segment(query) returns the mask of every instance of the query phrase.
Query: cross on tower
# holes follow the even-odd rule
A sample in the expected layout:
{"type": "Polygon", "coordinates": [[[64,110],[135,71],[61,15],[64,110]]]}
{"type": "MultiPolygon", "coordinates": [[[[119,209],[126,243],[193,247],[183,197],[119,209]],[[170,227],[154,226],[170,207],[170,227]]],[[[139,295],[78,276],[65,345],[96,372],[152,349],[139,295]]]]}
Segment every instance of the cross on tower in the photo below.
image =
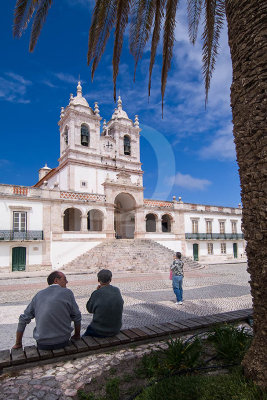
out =
{"type": "Polygon", "coordinates": [[[108,142],[106,145],[106,147],[109,149],[107,150],[112,149],[113,146],[112,143],[108,142]]]}

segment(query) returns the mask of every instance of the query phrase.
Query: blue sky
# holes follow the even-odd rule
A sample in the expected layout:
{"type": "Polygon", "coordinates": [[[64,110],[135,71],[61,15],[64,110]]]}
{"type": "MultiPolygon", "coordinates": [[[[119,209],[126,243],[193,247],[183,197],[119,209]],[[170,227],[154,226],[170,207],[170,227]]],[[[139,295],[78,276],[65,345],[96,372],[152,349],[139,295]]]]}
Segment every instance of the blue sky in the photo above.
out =
{"type": "MultiPolygon", "coordinates": [[[[149,45],[144,53],[143,59],[138,66],[135,84],[133,80],[134,61],[128,50],[128,38],[126,33],[116,90],[122,96],[123,106],[131,120],[138,113],[141,126],[141,157],[144,173],[145,198],[171,200],[173,195],[180,196],[184,202],[232,206],[237,206],[240,201],[240,187],[232,131],[230,103],[231,66],[226,29],[221,36],[220,53],[211,84],[208,106],[205,111],[204,88],[201,71],[201,30],[195,47],[188,42],[186,15],[184,1],[180,1],[182,8],[178,11],[174,55],[165,93],[164,118],[161,117],[160,75],[161,67],[161,46],[159,47],[152,78],[152,88],[149,103],[147,88],[148,83],[149,45]]],[[[38,180],[38,169],[46,163],[52,168],[58,166],[59,148],[59,132],[57,124],[60,113],[60,107],[68,105],[70,93],[75,93],[79,74],[82,80],[83,92],[91,107],[98,100],[101,116],[108,121],[114,111],[112,73],[112,39],[108,44],[92,83],[90,77],[90,69],[86,64],[88,32],[93,4],[92,0],[66,0],[54,1],[34,52],[30,54],[28,49],[30,29],[18,40],[12,38],[12,28],[14,1],[2,2],[0,16],[1,30],[0,97],[1,122],[0,127],[1,142],[0,153],[0,183],[32,185],[38,180]]]]}

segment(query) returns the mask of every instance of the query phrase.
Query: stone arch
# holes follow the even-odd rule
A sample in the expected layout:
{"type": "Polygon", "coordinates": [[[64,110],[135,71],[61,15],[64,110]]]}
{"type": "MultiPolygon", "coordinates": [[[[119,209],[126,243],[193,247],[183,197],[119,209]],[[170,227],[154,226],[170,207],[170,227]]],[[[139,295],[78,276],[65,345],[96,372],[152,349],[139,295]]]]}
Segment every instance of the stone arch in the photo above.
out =
{"type": "Polygon", "coordinates": [[[135,228],[135,219],[136,201],[132,195],[128,193],[120,193],[115,197],[114,204],[114,227],[116,238],[134,238],[135,228]]]}
{"type": "Polygon", "coordinates": [[[89,210],[87,214],[87,230],[90,231],[102,231],[103,229],[103,223],[104,217],[103,212],[97,209],[91,209],[93,210],[89,210]]]}
{"type": "Polygon", "coordinates": [[[156,232],[157,219],[158,219],[157,215],[156,215],[152,213],[148,213],[145,218],[146,220],[146,232],[156,232]]]}
{"type": "Polygon", "coordinates": [[[64,231],[80,231],[81,229],[81,222],[82,212],[77,208],[72,207],[65,209],[63,216],[63,227],[64,231]]]}
{"type": "Polygon", "coordinates": [[[90,143],[90,139],[89,126],[87,124],[83,123],[81,125],[81,145],[87,147],[89,147],[90,143]]]}
{"type": "Polygon", "coordinates": [[[162,214],[161,221],[162,230],[163,234],[164,232],[166,233],[167,232],[171,232],[171,228],[172,220],[173,220],[172,216],[168,214],[164,214],[163,216],[162,214]]]}

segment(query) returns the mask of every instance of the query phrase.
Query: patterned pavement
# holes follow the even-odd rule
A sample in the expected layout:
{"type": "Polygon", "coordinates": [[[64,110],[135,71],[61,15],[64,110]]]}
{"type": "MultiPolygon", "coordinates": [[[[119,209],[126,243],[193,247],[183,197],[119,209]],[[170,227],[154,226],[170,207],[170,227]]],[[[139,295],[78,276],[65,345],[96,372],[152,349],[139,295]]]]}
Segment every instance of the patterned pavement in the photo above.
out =
{"type": "MultiPolygon", "coordinates": [[[[113,284],[121,289],[124,300],[123,328],[137,327],[160,322],[169,322],[173,320],[189,318],[198,315],[208,315],[221,312],[250,308],[252,303],[248,281],[249,277],[245,263],[235,264],[225,264],[209,265],[200,270],[187,272],[184,279],[184,303],[181,307],[176,305],[171,283],[166,273],[144,274],[130,273],[121,273],[114,275],[113,284]]],[[[46,277],[43,272],[39,277],[37,273],[27,274],[31,276],[26,278],[22,273],[20,278],[16,278],[10,274],[0,278],[0,350],[10,348],[15,340],[15,335],[18,318],[36,292],[46,286],[46,277]]],[[[80,273],[67,274],[69,288],[73,291],[82,313],[82,326],[84,330],[91,320],[91,316],[87,312],[85,306],[90,295],[96,287],[97,282],[94,276],[80,273]]],[[[34,321],[26,327],[23,341],[24,345],[36,344],[32,337],[34,321]]]]}

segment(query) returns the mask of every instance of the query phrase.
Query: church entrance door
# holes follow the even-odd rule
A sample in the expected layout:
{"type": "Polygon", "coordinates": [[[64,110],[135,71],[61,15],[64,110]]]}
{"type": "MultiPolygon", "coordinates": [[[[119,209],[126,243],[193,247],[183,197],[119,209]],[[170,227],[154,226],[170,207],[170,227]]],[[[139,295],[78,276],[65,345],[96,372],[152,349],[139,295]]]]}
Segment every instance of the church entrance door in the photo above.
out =
{"type": "Polygon", "coordinates": [[[135,212],[136,204],[135,200],[132,196],[127,193],[121,193],[116,196],[114,204],[114,227],[116,238],[121,239],[125,238],[130,239],[134,238],[135,228],[135,212]]]}

